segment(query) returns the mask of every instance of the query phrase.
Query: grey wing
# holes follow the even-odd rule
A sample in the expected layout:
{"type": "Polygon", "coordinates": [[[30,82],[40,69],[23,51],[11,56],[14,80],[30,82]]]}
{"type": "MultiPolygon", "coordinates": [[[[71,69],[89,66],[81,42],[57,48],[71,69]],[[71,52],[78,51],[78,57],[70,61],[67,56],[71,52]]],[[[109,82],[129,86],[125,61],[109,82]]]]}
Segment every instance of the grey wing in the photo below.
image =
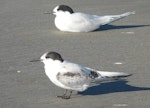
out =
{"type": "Polygon", "coordinates": [[[71,18],[73,22],[79,23],[83,24],[81,23],[88,23],[86,24],[91,23],[89,24],[93,23],[93,20],[98,18],[101,16],[91,15],[83,13],[76,13],[74,14],[73,14],[71,18]]]}
{"type": "Polygon", "coordinates": [[[61,84],[65,85],[65,86],[73,89],[82,91],[83,88],[84,90],[84,86],[88,86],[90,84],[90,80],[91,80],[88,75],[84,74],[80,72],[65,72],[63,73],[58,73],[57,75],[57,79],[61,84]]]}
{"type": "Polygon", "coordinates": [[[75,23],[76,25],[80,25],[78,26],[77,27],[81,29],[84,28],[86,27],[84,26],[88,27],[86,28],[87,30],[89,26],[89,29],[93,29],[93,30],[97,28],[98,26],[99,28],[99,25],[97,21],[98,21],[99,16],[86,14],[82,13],[75,13],[75,14],[71,16],[71,21],[70,19],[71,22],[70,23],[71,25],[75,23]]]}

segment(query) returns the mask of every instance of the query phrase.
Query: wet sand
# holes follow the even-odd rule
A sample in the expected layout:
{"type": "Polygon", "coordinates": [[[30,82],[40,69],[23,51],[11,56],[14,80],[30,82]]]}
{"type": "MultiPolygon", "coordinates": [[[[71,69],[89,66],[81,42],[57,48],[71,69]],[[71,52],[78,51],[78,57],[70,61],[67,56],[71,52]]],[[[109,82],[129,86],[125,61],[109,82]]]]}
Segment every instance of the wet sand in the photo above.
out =
{"type": "Polygon", "coordinates": [[[71,108],[132,108],[149,108],[150,104],[150,65],[149,67],[150,61],[150,20],[149,22],[150,1],[146,0],[112,0],[99,1],[97,0],[83,0],[82,2],[73,0],[61,2],[58,0],[6,0],[4,1],[0,1],[0,108],[71,108]],[[63,89],[60,88],[51,83],[44,72],[43,63],[30,63],[29,61],[40,56],[47,51],[58,51],[66,59],[81,64],[81,65],[105,71],[116,71],[134,74],[125,81],[104,83],[98,86],[92,87],[82,93],[77,94],[75,91],[73,94],[72,99],[68,100],[63,100],[55,97],[63,93],[63,89]],[[110,25],[103,26],[102,28],[94,32],[86,33],[76,33],[62,32],[56,29],[54,25],[54,15],[44,15],[43,13],[53,9],[58,4],[66,4],[72,7],[76,11],[99,15],[107,15],[120,14],[129,11],[136,11],[136,14],[129,16],[124,19],[114,22],[110,25]]]}

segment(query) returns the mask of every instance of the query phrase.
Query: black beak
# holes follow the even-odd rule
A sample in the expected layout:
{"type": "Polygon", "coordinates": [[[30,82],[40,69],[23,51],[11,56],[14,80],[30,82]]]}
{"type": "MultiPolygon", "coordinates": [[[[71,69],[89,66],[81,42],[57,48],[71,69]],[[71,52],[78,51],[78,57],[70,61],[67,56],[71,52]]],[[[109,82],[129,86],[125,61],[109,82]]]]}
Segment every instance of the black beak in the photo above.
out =
{"type": "Polygon", "coordinates": [[[29,61],[31,62],[41,62],[43,60],[39,59],[35,59],[33,60],[29,61]]]}
{"type": "Polygon", "coordinates": [[[46,12],[43,14],[53,14],[53,12],[46,12]]]}

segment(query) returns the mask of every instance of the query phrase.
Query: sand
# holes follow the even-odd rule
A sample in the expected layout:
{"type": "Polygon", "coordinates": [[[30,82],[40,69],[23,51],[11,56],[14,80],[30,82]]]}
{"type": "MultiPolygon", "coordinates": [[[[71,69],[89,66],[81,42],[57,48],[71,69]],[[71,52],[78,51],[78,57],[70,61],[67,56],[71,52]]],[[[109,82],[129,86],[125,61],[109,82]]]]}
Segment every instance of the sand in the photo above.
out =
{"type": "Polygon", "coordinates": [[[82,2],[77,0],[67,0],[63,1],[57,0],[6,0],[4,1],[0,1],[0,108],[74,108],[150,108],[150,66],[149,67],[150,61],[150,20],[149,22],[150,14],[150,0],[107,0],[103,1],[93,0],[82,0],[82,2]],[[63,100],[55,97],[63,93],[63,89],[60,88],[51,83],[44,72],[43,63],[30,63],[29,61],[40,56],[47,51],[57,51],[66,59],[85,66],[105,71],[114,71],[134,74],[125,81],[113,82],[104,83],[98,86],[89,88],[89,89],[82,93],[74,92],[72,98],[69,100],[63,100]],[[54,25],[54,15],[44,15],[43,13],[53,9],[58,4],[66,4],[72,7],[76,11],[99,15],[107,15],[120,14],[129,11],[136,11],[136,14],[129,16],[124,19],[114,22],[110,25],[104,26],[100,29],[94,32],[86,33],[72,33],[59,31],[54,25]]]}

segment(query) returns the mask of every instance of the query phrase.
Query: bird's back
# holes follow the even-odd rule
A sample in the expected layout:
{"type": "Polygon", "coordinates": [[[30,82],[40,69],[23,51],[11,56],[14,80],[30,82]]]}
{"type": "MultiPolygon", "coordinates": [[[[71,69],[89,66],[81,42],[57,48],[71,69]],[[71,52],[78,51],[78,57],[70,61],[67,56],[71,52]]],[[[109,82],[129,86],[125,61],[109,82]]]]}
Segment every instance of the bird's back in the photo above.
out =
{"type": "Polygon", "coordinates": [[[63,17],[57,16],[55,20],[56,27],[63,31],[78,32],[87,32],[92,31],[98,28],[99,28],[98,17],[99,16],[86,14],[85,13],[81,13],[77,12],[78,13],[74,13],[69,15],[63,15],[63,17]]]}

